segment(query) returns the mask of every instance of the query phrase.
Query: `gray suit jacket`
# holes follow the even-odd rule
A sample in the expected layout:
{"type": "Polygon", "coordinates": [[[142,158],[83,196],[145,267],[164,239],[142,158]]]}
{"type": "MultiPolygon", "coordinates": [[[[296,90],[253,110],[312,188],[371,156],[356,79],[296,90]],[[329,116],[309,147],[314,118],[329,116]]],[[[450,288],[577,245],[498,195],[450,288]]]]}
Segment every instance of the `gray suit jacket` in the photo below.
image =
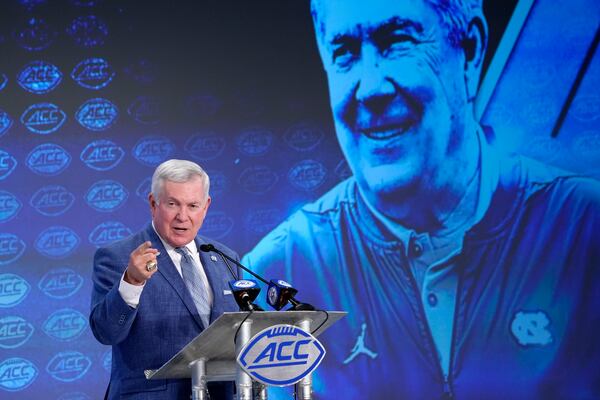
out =
{"type": "MultiPolygon", "coordinates": [[[[157,369],[205,329],[188,290],[153,227],[150,223],[147,228],[126,239],[97,250],[94,259],[92,299],[91,303],[90,326],[95,337],[103,344],[112,345],[112,364],[108,399],[190,399],[191,383],[190,379],[146,380],[143,373],[144,369],[157,369]],[[118,291],[120,279],[129,261],[130,253],[144,241],[148,241],[161,252],[157,258],[159,270],[145,284],[138,307],[134,309],[125,303],[118,291]]],[[[220,256],[211,257],[214,253],[200,252],[200,258],[208,278],[214,298],[211,316],[211,323],[225,311],[238,311],[238,307],[229,291],[228,281],[234,279],[220,256]]],[[[232,384],[223,384],[210,387],[212,399],[231,397],[232,384]]],[[[198,247],[202,244],[210,243],[234,259],[240,259],[236,253],[219,243],[198,235],[195,240],[198,247]]]]}

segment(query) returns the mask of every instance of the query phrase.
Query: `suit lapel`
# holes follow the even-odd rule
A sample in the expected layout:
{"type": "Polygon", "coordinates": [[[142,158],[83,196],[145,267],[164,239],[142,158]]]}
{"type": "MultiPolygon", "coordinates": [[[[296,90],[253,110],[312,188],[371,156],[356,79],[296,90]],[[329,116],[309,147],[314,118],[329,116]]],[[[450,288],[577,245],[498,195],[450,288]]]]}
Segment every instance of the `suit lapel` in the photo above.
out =
{"type": "Polygon", "coordinates": [[[186,307],[194,319],[201,329],[205,329],[199,316],[197,309],[181,276],[176,268],[158,236],[150,223],[147,232],[153,247],[159,250],[161,254],[157,257],[158,267],[158,271],[173,288],[179,296],[186,307]]]}

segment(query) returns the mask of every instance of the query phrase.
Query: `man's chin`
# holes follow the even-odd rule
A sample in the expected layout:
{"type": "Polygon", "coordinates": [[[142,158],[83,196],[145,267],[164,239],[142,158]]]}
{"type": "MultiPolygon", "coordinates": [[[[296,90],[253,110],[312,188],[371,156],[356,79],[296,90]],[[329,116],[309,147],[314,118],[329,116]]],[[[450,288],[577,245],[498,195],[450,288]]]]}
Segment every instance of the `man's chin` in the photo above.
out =
{"type": "Polygon", "coordinates": [[[368,197],[384,197],[388,199],[392,196],[396,196],[399,202],[405,196],[410,195],[411,188],[414,188],[418,178],[417,174],[410,169],[397,164],[386,165],[366,168],[361,173],[362,177],[359,181],[362,191],[368,191],[368,197]]]}

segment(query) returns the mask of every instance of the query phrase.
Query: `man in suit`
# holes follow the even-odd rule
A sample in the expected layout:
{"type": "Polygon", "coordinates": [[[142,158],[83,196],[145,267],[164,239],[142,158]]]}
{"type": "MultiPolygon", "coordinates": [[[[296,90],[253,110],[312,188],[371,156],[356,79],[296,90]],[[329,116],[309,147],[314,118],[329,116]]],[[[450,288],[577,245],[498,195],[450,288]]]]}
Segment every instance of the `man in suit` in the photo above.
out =
{"type": "MultiPolygon", "coordinates": [[[[239,259],[236,253],[224,246],[198,234],[211,201],[209,194],[209,177],[202,168],[193,162],[173,159],[160,164],[154,173],[149,199],[152,221],[146,228],[128,238],[97,250],[94,259],[93,282],[90,322],[92,332],[99,342],[112,346],[112,364],[108,398],[149,399],[189,399],[191,392],[191,379],[169,379],[147,380],[143,371],[160,367],[225,311],[237,311],[238,307],[228,289],[228,281],[232,279],[227,267],[219,257],[198,251],[202,244],[211,243],[230,256],[239,259]]],[[[229,383],[208,384],[212,399],[232,398],[233,385],[229,383]]]]}

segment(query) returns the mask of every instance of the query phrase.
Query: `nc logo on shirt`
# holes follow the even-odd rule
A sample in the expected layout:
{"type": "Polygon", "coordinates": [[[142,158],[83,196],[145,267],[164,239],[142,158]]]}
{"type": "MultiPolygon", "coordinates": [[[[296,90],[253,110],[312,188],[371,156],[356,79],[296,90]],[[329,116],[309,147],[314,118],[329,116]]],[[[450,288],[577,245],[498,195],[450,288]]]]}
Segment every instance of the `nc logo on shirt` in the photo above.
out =
{"type": "Polygon", "coordinates": [[[111,180],[101,180],[92,185],[86,194],[85,199],[88,205],[98,211],[105,212],[110,212],[115,210],[121,206],[126,200],[128,196],[127,190],[118,182],[111,180]]]}
{"type": "Polygon", "coordinates": [[[61,267],[48,271],[42,278],[38,284],[38,288],[49,297],[57,299],[63,299],[71,296],[79,290],[83,283],[83,277],[73,270],[65,267],[61,267]]]}
{"type": "Polygon", "coordinates": [[[12,125],[13,121],[12,120],[8,114],[2,110],[0,110],[0,137],[4,135],[12,125]]]}
{"type": "Polygon", "coordinates": [[[15,261],[20,258],[24,251],[26,247],[25,242],[15,235],[10,233],[0,233],[0,265],[6,265],[11,263],[15,261]]]}
{"type": "Polygon", "coordinates": [[[58,310],[51,314],[44,323],[42,329],[50,337],[63,341],[69,341],[75,339],[80,336],[87,326],[87,318],[79,312],[75,310],[66,308],[64,309],[58,310]]]}
{"type": "Polygon", "coordinates": [[[548,329],[550,321],[545,312],[541,311],[530,312],[522,311],[518,311],[515,315],[511,324],[511,331],[520,346],[544,346],[550,344],[553,340],[552,334],[548,329]]]}
{"type": "Polygon", "coordinates": [[[108,129],[115,122],[118,115],[118,109],[113,103],[108,100],[101,98],[95,98],[87,101],[81,105],[76,114],[77,121],[84,127],[90,130],[97,131],[102,131],[108,129]]]}
{"type": "Polygon", "coordinates": [[[71,73],[71,78],[81,86],[88,89],[98,90],[107,86],[111,82],[114,77],[115,73],[114,71],[107,61],[102,58],[88,58],[77,64],[71,73]]]}
{"type": "Polygon", "coordinates": [[[82,16],[75,18],[67,28],[67,32],[73,39],[78,46],[88,48],[103,45],[105,40],[108,35],[108,27],[104,22],[95,16],[91,15],[87,16],[82,16]]]}
{"type": "Polygon", "coordinates": [[[90,358],[77,351],[65,351],[57,354],[50,360],[45,370],[55,379],[64,382],[71,382],[79,379],[83,377],[91,366],[91,362],[90,358]]]}
{"type": "Polygon", "coordinates": [[[62,74],[55,65],[42,61],[33,61],[25,66],[25,67],[20,73],[17,78],[19,85],[29,92],[37,94],[43,94],[51,91],[59,85],[62,79],[62,74]]]}
{"type": "Polygon", "coordinates": [[[28,360],[17,357],[4,360],[0,365],[0,387],[5,390],[13,392],[22,390],[29,386],[34,381],[38,374],[38,370],[33,363],[28,360]]]}
{"type": "Polygon", "coordinates": [[[295,165],[288,173],[288,179],[292,185],[299,189],[308,191],[313,190],[320,186],[325,181],[326,173],[327,173],[325,167],[320,162],[313,160],[303,160],[295,165]]]}
{"type": "Polygon", "coordinates": [[[69,153],[60,146],[52,143],[45,143],[34,148],[29,154],[26,160],[27,165],[31,171],[39,175],[51,176],[58,175],[67,168],[71,161],[71,157],[69,153]]]}
{"type": "Polygon", "coordinates": [[[167,138],[160,136],[148,136],[138,141],[132,151],[134,158],[144,165],[153,167],[168,159],[175,149],[175,145],[167,138]]]}
{"type": "Polygon", "coordinates": [[[238,149],[244,154],[251,156],[259,156],[265,154],[271,147],[273,140],[273,133],[264,128],[259,128],[257,127],[246,130],[240,134],[236,141],[238,149]]]}
{"type": "Polygon", "coordinates": [[[100,171],[106,171],[112,169],[118,165],[125,153],[123,149],[112,141],[101,139],[102,140],[97,140],[90,143],[85,147],[80,156],[81,161],[85,163],[89,168],[100,171]]]}
{"type": "Polygon", "coordinates": [[[44,135],[52,133],[59,129],[64,123],[66,119],[66,114],[57,105],[50,103],[40,103],[32,105],[25,110],[20,119],[23,125],[24,125],[32,132],[44,135]]]}
{"type": "Polygon", "coordinates": [[[17,214],[20,209],[22,205],[20,201],[11,193],[6,191],[0,190],[0,222],[6,222],[10,220],[17,214]]]}
{"type": "Polygon", "coordinates": [[[238,364],[254,379],[268,385],[277,385],[282,386],[294,384],[313,371],[321,362],[325,354],[325,350],[319,341],[310,334],[295,326],[289,325],[276,325],[263,330],[254,336],[242,349],[237,359],[238,364]]]}
{"type": "Polygon", "coordinates": [[[0,307],[5,308],[12,307],[22,302],[27,295],[30,289],[30,285],[25,280],[19,276],[11,273],[7,273],[3,274],[0,274],[0,307]]]}
{"type": "Polygon", "coordinates": [[[225,139],[221,136],[213,132],[206,132],[204,133],[199,133],[194,135],[187,140],[184,146],[184,150],[194,158],[201,161],[205,161],[214,159],[221,155],[226,145],[225,139]]]}
{"type": "Polygon", "coordinates": [[[61,226],[53,226],[40,233],[34,245],[35,247],[41,254],[51,258],[63,258],[72,253],[79,244],[80,240],[77,234],[69,228],[61,226]]]}
{"type": "Polygon", "coordinates": [[[17,164],[17,160],[12,156],[8,153],[6,151],[0,150],[0,180],[2,180],[9,176],[15,169],[17,164]]]}
{"type": "Polygon", "coordinates": [[[59,216],[66,212],[74,203],[75,197],[72,193],[62,186],[56,185],[48,185],[39,189],[32,197],[29,204],[39,213],[46,216],[59,216]]]}
{"type": "Polygon", "coordinates": [[[88,239],[90,243],[98,247],[106,245],[118,240],[123,239],[131,235],[132,233],[130,229],[120,222],[114,221],[109,221],[100,224],[91,232],[88,239]]]}
{"type": "Polygon", "coordinates": [[[33,325],[22,318],[18,316],[7,316],[0,319],[0,348],[9,349],[17,348],[23,345],[30,338],[33,333],[34,329],[33,325]]]}

